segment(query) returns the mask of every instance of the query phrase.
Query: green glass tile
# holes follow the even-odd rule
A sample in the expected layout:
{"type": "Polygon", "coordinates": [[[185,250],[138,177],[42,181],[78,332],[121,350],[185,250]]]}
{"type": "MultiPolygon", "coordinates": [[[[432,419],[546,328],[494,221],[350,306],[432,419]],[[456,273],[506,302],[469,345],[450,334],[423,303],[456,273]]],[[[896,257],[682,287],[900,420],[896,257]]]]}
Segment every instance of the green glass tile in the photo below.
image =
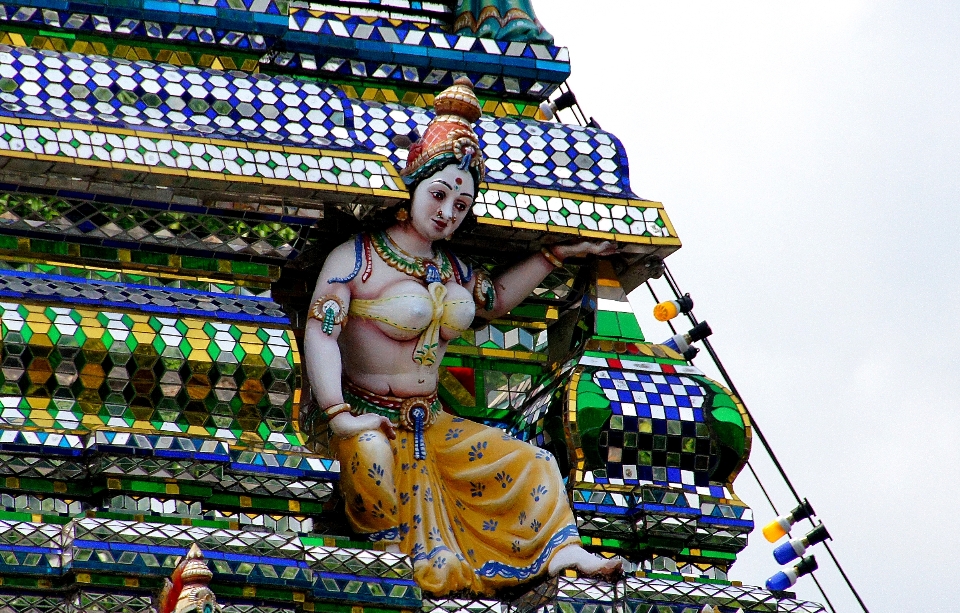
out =
{"type": "Polygon", "coordinates": [[[617,313],[605,311],[598,311],[596,315],[596,335],[604,337],[610,337],[617,338],[621,337],[621,333],[617,313]]]}
{"type": "Polygon", "coordinates": [[[580,435],[581,443],[588,469],[601,467],[605,465],[599,447],[599,441],[600,433],[603,427],[611,417],[610,402],[605,396],[602,389],[589,379],[582,379],[577,389],[577,429],[580,435]]]}
{"type": "Polygon", "coordinates": [[[511,316],[538,319],[542,319],[546,317],[547,310],[547,306],[534,304],[532,305],[522,304],[519,306],[514,308],[510,313],[511,316]]]}
{"type": "Polygon", "coordinates": [[[242,275],[261,276],[270,276],[270,267],[266,265],[252,262],[236,261],[232,263],[232,270],[234,274],[242,275]]]}
{"type": "Polygon", "coordinates": [[[105,247],[90,245],[81,245],[79,248],[80,255],[85,258],[105,260],[116,261],[118,260],[118,250],[114,248],[105,247]]]}
{"type": "Polygon", "coordinates": [[[709,550],[705,550],[701,549],[700,553],[701,557],[712,558],[734,561],[736,560],[736,555],[732,553],[709,550]]]}
{"type": "Polygon", "coordinates": [[[628,313],[622,312],[617,314],[619,325],[621,332],[621,339],[639,341],[641,342],[645,340],[636,317],[633,313],[628,313]]]}
{"type": "Polygon", "coordinates": [[[50,241],[38,239],[32,239],[31,246],[31,251],[45,254],[65,256],[69,255],[69,243],[61,241],[50,241]]]}
{"type": "Polygon", "coordinates": [[[181,264],[183,268],[194,270],[201,270],[209,272],[217,272],[219,269],[218,260],[211,258],[206,258],[191,256],[183,256],[181,259],[181,264]]]}
{"type": "Polygon", "coordinates": [[[169,258],[166,254],[149,252],[147,251],[131,251],[131,261],[135,263],[147,265],[165,266],[169,266],[169,258]]]}

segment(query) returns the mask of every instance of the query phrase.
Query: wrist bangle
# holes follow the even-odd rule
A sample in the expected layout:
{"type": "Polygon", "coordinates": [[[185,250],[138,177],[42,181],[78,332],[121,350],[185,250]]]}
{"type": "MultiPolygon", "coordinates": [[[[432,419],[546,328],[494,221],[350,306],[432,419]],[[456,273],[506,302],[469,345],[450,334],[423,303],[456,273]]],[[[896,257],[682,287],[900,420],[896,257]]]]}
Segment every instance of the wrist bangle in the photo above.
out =
{"type": "Polygon", "coordinates": [[[555,268],[559,268],[563,267],[563,261],[556,256],[552,251],[546,247],[541,249],[541,253],[548,262],[555,268]]]}
{"type": "Polygon", "coordinates": [[[334,404],[323,410],[328,420],[332,420],[336,416],[344,412],[349,412],[353,409],[349,403],[344,402],[342,403],[334,404]]]}

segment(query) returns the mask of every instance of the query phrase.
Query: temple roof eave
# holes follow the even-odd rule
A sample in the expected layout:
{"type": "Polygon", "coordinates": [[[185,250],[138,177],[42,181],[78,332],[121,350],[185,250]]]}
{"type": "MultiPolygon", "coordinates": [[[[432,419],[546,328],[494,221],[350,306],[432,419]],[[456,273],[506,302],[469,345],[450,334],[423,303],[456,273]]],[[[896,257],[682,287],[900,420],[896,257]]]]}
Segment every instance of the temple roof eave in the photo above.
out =
{"type": "MultiPolygon", "coordinates": [[[[299,81],[290,77],[210,70],[0,45],[0,76],[17,85],[0,92],[0,179],[15,184],[32,175],[31,183],[75,181],[92,185],[134,186],[200,202],[215,200],[261,201],[320,211],[332,205],[361,216],[376,208],[393,206],[409,196],[400,176],[406,152],[390,145],[390,135],[417,133],[433,116],[424,107],[351,99],[339,87],[299,81]],[[26,76],[35,72],[52,83],[38,93],[26,76]]],[[[487,177],[475,207],[482,234],[533,246],[571,236],[614,240],[626,246],[626,253],[667,255],[680,246],[679,240],[661,204],[638,199],[630,189],[627,155],[617,137],[601,130],[525,119],[483,116],[476,126],[487,164],[487,177]]]]}

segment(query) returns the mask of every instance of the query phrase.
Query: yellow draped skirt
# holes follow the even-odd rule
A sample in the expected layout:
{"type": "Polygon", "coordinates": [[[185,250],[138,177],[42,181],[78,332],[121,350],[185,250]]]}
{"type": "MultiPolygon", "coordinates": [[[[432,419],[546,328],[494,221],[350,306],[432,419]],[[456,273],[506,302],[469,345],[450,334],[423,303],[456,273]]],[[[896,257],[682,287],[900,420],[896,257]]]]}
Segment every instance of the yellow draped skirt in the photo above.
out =
{"type": "Polygon", "coordinates": [[[437,421],[424,432],[426,460],[416,460],[414,454],[414,433],[401,429],[393,442],[379,431],[370,431],[338,442],[337,456],[341,462],[341,487],[349,520],[356,532],[369,535],[371,540],[394,541],[414,560],[415,579],[424,591],[438,596],[463,590],[486,595],[545,573],[553,554],[564,545],[581,542],[556,462],[550,453],[514,438],[500,430],[440,412],[437,421]]]}

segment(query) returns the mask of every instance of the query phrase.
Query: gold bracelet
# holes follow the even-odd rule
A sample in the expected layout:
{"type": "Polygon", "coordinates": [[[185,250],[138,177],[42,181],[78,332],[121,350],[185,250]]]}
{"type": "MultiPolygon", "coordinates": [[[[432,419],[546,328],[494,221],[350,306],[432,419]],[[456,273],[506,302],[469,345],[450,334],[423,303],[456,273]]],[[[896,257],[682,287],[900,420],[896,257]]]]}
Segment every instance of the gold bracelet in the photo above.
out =
{"type": "Polygon", "coordinates": [[[323,410],[328,420],[331,420],[335,417],[341,413],[345,412],[349,412],[352,410],[352,406],[348,403],[345,402],[341,403],[335,404],[323,410]]]}
{"type": "Polygon", "coordinates": [[[555,268],[560,268],[564,266],[563,261],[558,258],[552,251],[546,247],[541,248],[541,253],[548,262],[555,268]]]}

